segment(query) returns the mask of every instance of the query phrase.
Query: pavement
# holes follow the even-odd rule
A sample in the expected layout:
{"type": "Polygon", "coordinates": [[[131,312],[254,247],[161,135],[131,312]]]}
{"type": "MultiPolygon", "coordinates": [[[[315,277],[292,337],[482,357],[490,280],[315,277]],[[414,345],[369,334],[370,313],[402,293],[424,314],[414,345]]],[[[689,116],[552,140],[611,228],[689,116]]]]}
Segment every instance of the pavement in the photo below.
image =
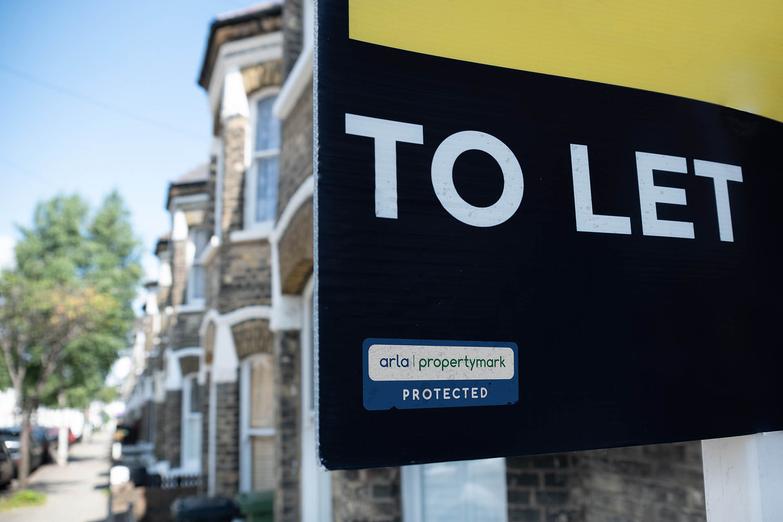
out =
{"type": "Polygon", "coordinates": [[[52,463],[40,467],[30,477],[29,488],[41,491],[47,495],[46,502],[42,506],[21,508],[0,512],[0,522],[101,522],[106,520],[108,509],[108,498],[107,487],[108,479],[110,434],[106,432],[97,432],[87,441],[83,441],[71,447],[68,464],[62,467],[52,463]]]}

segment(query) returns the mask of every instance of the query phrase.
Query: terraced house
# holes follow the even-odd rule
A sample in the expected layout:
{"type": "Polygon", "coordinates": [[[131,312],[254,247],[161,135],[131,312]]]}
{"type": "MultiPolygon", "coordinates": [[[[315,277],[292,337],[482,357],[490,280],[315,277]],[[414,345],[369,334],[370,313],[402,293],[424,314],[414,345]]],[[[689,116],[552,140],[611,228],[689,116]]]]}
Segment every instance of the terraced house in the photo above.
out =
{"type": "Polygon", "coordinates": [[[153,468],[167,475],[201,473],[204,494],[233,497],[241,491],[274,491],[275,521],[557,521],[697,521],[705,519],[700,447],[697,443],[391,468],[325,472],[317,461],[315,418],[317,394],[313,345],[313,106],[314,8],[312,0],[271,1],[217,17],[209,29],[198,82],[208,97],[213,141],[207,164],[170,184],[166,201],[172,224],[155,249],[161,266],[159,282],[151,284],[138,349],[144,362],[129,404],[130,414],[142,420],[142,436],[154,445],[158,461],[153,468]]]}

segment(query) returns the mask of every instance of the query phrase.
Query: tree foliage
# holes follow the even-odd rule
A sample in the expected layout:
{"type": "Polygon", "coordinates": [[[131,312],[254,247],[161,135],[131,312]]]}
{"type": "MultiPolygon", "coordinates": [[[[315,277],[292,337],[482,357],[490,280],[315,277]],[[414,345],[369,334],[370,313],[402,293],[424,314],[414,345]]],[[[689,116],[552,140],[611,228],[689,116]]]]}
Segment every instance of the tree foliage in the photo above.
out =
{"type": "Polygon", "coordinates": [[[141,273],[138,245],[130,224],[129,214],[119,194],[115,192],[107,196],[96,212],[92,213],[84,200],[78,196],[58,196],[36,206],[31,227],[20,227],[21,238],[15,247],[16,267],[0,274],[0,346],[3,350],[0,365],[0,380],[13,385],[22,411],[29,413],[40,405],[55,405],[64,398],[69,406],[84,407],[103,387],[104,379],[120,350],[128,346],[128,334],[134,319],[132,305],[141,273]]]}

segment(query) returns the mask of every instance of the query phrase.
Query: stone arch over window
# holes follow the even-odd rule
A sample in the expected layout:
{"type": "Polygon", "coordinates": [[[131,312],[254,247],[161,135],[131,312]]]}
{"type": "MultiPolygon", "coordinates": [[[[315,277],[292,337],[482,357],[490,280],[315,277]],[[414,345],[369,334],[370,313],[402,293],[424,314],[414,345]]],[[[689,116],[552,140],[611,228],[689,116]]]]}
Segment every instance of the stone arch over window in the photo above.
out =
{"type": "Polygon", "coordinates": [[[283,72],[282,67],[282,60],[279,59],[245,67],[241,71],[244,86],[248,97],[252,96],[261,90],[270,87],[279,87],[282,83],[283,72]]]}
{"type": "Polygon", "coordinates": [[[269,321],[264,319],[248,319],[232,326],[231,329],[237,356],[240,361],[252,355],[261,353],[272,354],[274,338],[269,326],[269,321]]]}

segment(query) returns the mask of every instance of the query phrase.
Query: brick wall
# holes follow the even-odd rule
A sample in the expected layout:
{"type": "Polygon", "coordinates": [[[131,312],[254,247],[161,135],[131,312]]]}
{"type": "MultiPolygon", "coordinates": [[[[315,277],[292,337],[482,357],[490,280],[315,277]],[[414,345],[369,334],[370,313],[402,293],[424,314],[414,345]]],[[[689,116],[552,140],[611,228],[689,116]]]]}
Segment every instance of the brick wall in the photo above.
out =
{"type": "Polygon", "coordinates": [[[700,442],[644,446],[585,452],[580,459],[582,489],[584,493],[585,522],[617,522],[624,521],[657,522],[702,522],[706,519],[700,442]]]}
{"type": "Polygon", "coordinates": [[[283,57],[284,70],[286,75],[290,72],[301,51],[303,38],[302,4],[302,0],[286,0],[283,9],[282,23],[283,31],[283,46],[284,50],[283,57]]]}
{"type": "Polygon", "coordinates": [[[156,459],[161,460],[166,460],[166,422],[167,406],[166,402],[154,402],[155,427],[154,425],[155,432],[154,449],[156,459]]]}
{"type": "Polygon", "coordinates": [[[205,214],[201,226],[205,227],[210,233],[210,237],[214,233],[215,225],[215,195],[217,171],[217,156],[213,154],[209,157],[208,176],[203,191],[208,195],[207,204],[204,210],[205,214]]]}
{"type": "Polygon", "coordinates": [[[267,241],[252,241],[251,242],[233,243],[221,246],[220,255],[221,286],[217,301],[217,306],[220,313],[225,313],[247,306],[270,304],[271,300],[271,266],[270,262],[271,248],[267,241]]]}
{"type": "Polygon", "coordinates": [[[332,473],[333,503],[334,522],[395,522],[401,520],[400,475],[400,468],[374,468],[370,469],[338,471],[332,473]]]}
{"type": "Polygon", "coordinates": [[[312,81],[297,101],[282,125],[282,140],[280,162],[282,175],[280,176],[278,194],[278,216],[282,213],[291,197],[305,179],[312,174],[312,157],[313,151],[312,136],[313,126],[312,81]]]}
{"type": "Polygon", "coordinates": [[[564,454],[508,458],[507,466],[508,509],[510,522],[702,522],[706,520],[704,500],[700,445],[696,442],[610,449],[564,454]]]}
{"type": "Polygon", "coordinates": [[[216,388],[217,413],[216,432],[216,471],[215,476],[216,494],[231,497],[237,495],[239,480],[239,394],[238,382],[231,383],[217,383],[216,388]]]}
{"type": "Polygon", "coordinates": [[[524,457],[513,457],[506,460],[508,516],[509,522],[575,522],[584,520],[579,489],[578,461],[576,456],[567,454],[524,457]]]}
{"type": "Polygon", "coordinates": [[[187,271],[186,252],[187,244],[186,240],[170,241],[171,255],[171,265],[172,283],[170,291],[170,304],[175,307],[185,302],[185,294],[187,287],[187,280],[186,282],[187,271]]]}
{"type": "Polygon", "coordinates": [[[299,520],[300,493],[299,488],[301,456],[300,421],[301,404],[300,392],[301,388],[300,375],[300,339],[298,331],[286,331],[277,333],[275,385],[277,404],[275,424],[277,428],[275,444],[278,464],[275,497],[275,520],[279,522],[295,522],[299,520]]]}
{"type": "Polygon", "coordinates": [[[204,315],[200,313],[179,313],[173,319],[170,327],[168,341],[169,345],[174,349],[190,347],[196,347],[200,345],[199,330],[204,315]]]}
{"type": "Polygon", "coordinates": [[[206,477],[209,475],[209,421],[210,387],[211,373],[207,371],[205,382],[201,389],[202,436],[201,437],[201,464],[203,480],[202,480],[200,489],[202,493],[206,493],[207,483],[206,477]]]}
{"type": "Polygon", "coordinates": [[[180,390],[166,391],[165,408],[165,417],[159,417],[159,421],[162,425],[165,433],[164,448],[164,460],[168,460],[170,467],[179,467],[181,462],[181,429],[182,407],[182,394],[180,390]]]}
{"type": "Polygon", "coordinates": [[[225,238],[231,230],[241,230],[243,222],[243,215],[245,143],[248,121],[246,117],[235,116],[225,121],[223,127],[223,149],[224,155],[223,170],[221,226],[225,238]]]}
{"type": "MultiPolygon", "coordinates": [[[[217,255],[213,255],[209,262],[205,265],[206,275],[206,292],[205,299],[206,309],[212,309],[217,308],[217,304],[221,288],[221,255],[219,254],[225,246],[220,246],[217,255]]],[[[226,242],[225,238],[221,241],[226,242]]]]}

